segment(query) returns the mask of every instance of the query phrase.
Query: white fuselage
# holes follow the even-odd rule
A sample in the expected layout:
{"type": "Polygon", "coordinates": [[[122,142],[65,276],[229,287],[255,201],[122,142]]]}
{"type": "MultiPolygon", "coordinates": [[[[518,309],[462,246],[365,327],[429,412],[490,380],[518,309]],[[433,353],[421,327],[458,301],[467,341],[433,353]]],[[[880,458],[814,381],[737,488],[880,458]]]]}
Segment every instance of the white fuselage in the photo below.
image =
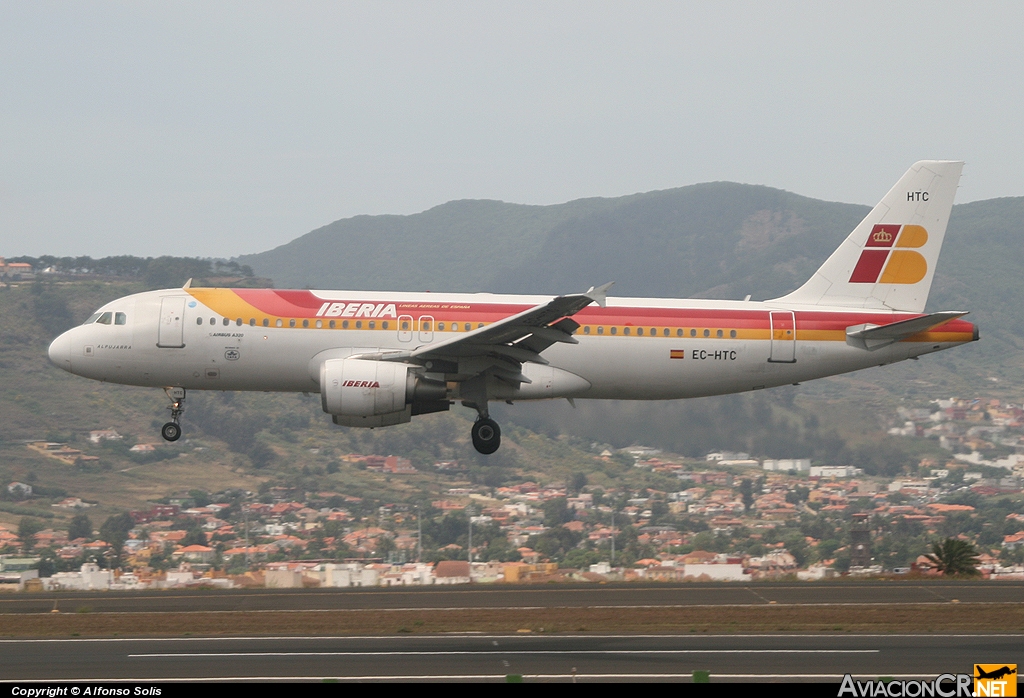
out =
{"type": "MultiPolygon", "coordinates": [[[[107,304],[98,313],[110,313],[110,323],[92,322],[69,330],[51,344],[50,359],[66,371],[92,379],[129,385],[214,390],[319,392],[320,364],[327,359],[392,350],[411,350],[437,343],[525,309],[548,302],[551,297],[478,294],[447,294],[207,289],[174,289],[135,294],[107,304]],[[290,294],[287,307],[279,303],[285,293],[290,294]]],[[[812,306],[783,308],[776,303],[656,299],[609,298],[606,307],[591,306],[576,314],[578,344],[555,344],[542,353],[551,366],[525,363],[522,371],[531,381],[516,389],[497,381],[491,385],[488,398],[520,400],[562,397],[637,400],[676,399],[738,392],[793,383],[899,361],[976,340],[974,326],[963,320],[872,351],[847,343],[844,328],[866,323],[884,324],[915,315],[812,306]]],[[[458,382],[451,382],[451,399],[458,399],[458,382]]]]}

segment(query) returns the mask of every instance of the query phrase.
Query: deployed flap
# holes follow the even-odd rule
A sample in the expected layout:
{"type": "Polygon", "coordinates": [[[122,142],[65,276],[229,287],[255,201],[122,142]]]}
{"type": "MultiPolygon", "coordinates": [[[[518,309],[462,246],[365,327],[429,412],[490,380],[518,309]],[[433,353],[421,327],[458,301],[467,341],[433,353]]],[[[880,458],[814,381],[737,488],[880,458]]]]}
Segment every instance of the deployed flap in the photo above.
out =
{"type": "Polygon", "coordinates": [[[907,338],[919,333],[928,331],[942,324],[966,315],[967,311],[944,311],[880,326],[866,324],[851,326],[846,329],[847,340],[849,344],[870,350],[877,349],[907,338]]]}

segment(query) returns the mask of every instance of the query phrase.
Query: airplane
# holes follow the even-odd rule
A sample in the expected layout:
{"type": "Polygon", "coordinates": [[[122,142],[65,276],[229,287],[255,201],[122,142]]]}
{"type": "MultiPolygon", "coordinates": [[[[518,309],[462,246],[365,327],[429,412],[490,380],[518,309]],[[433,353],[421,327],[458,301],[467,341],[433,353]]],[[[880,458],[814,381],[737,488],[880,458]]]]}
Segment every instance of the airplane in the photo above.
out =
{"type": "Polygon", "coordinates": [[[489,417],[488,403],[555,399],[665,400],[735,393],[791,384],[918,357],[980,339],[977,325],[961,319],[967,311],[924,312],[963,164],[957,161],[922,161],[914,164],[804,285],[784,296],[763,302],[608,297],[609,283],[578,294],[558,296],[249,289],[181,287],[134,294],[104,305],[83,323],[55,338],[48,350],[50,362],[71,373],[99,381],[164,389],[170,400],[171,419],[160,430],[167,442],[179,439],[187,390],[318,392],[323,409],[339,426],[375,428],[405,423],[418,415],[446,411],[457,401],[478,412],[470,436],[481,454],[492,454],[500,447],[500,426],[489,417]]]}

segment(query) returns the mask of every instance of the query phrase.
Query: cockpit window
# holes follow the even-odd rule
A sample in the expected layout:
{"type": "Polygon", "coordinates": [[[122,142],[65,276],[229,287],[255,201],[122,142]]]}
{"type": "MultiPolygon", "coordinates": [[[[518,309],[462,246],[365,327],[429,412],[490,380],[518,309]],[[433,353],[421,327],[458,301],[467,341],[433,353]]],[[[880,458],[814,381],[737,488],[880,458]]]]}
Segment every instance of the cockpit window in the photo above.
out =
{"type": "Polygon", "coordinates": [[[112,312],[103,312],[95,322],[99,324],[110,325],[112,320],[112,312]]]}
{"type": "Polygon", "coordinates": [[[115,315],[114,325],[126,325],[126,314],[122,312],[116,312],[115,315]]]}
{"type": "Polygon", "coordinates": [[[90,324],[94,322],[99,318],[101,314],[99,313],[94,313],[88,319],[87,318],[83,324],[84,325],[90,324]]]}

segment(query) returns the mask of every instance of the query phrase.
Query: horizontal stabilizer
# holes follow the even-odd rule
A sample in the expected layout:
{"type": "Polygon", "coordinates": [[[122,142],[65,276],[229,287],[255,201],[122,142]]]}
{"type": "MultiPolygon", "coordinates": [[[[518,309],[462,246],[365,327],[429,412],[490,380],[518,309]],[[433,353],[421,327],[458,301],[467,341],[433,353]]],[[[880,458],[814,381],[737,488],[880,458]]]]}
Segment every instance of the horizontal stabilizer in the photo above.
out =
{"type": "Polygon", "coordinates": [[[966,315],[968,311],[943,311],[885,325],[862,324],[846,328],[847,343],[868,350],[874,350],[908,338],[919,333],[928,331],[942,324],[966,315]]]}

